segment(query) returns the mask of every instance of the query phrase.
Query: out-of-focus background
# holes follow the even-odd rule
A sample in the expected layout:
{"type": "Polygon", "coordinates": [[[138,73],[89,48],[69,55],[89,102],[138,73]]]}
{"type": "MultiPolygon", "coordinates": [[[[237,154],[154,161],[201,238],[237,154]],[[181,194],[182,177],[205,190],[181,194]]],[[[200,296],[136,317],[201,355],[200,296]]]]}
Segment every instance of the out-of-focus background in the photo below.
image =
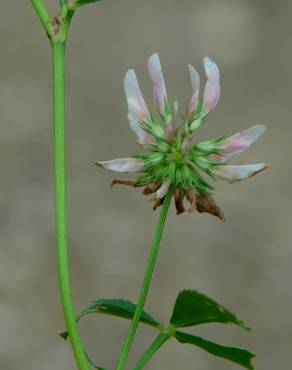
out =
{"type": "MultiPolygon", "coordinates": [[[[224,224],[209,215],[185,214],[177,217],[172,206],[146,308],[154,317],[167,322],[177,293],[184,288],[195,288],[209,295],[237,313],[254,328],[250,335],[238,328],[210,325],[190,331],[227,344],[249,347],[257,354],[255,362],[258,369],[291,369],[292,323],[291,169],[292,122],[291,23],[292,2],[260,0],[148,0],[105,0],[79,9],[72,24],[67,53],[67,115],[70,257],[76,312],[100,297],[121,297],[136,300],[158,213],[154,213],[139,191],[121,187],[110,189],[109,185],[114,176],[93,166],[96,161],[134,154],[138,149],[134,135],[128,126],[126,104],[122,85],[123,75],[128,68],[135,68],[148,102],[152,101],[151,87],[146,68],[147,59],[155,51],[159,52],[163,65],[169,97],[179,99],[183,110],[191,91],[186,65],[191,62],[202,73],[202,58],[208,55],[219,64],[222,76],[222,98],[210,121],[197,135],[201,138],[209,138],[225,132],[236,132],[259,122],[267,124],[267,132],[260,141],[239,159],[240,163],[266,161],[271,165],[267,171],[243,183],[217,185],[216,199],[223,209],[227,220],[224,224]]],[[[53,201],[53,159],[50,48],[31,5],[28,1],[1,1],[0,43],[2,52],[0,62],[0,160],[1,164],[0,227],[0,369],[7,370],[25,369],[30,370],[75,369],[68,343],[59,339],[58,332],[64,328],[56,278],[53,201]]],[[[92,316],[81,322],[81,331],[90,354],[101,365],[113,369],[129,323],[125,320],[102,316],[92,316]]],[[[146,369],[215,370],[233,370],[237,365],[213,357],[194,347],[169,341],[146,369]]],[[[151,329],[140,327],[128,365],[133,364],[155,335],[151,329]]],[[[57,10],[57,1],[49,0],[48,4],[53,15],[57,10]]]]}

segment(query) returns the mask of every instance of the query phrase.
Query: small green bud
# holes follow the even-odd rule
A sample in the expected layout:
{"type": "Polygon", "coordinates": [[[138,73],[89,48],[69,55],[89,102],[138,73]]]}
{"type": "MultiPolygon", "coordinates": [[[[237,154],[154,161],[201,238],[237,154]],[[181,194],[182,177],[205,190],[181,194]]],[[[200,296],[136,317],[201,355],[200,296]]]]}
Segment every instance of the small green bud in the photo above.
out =
{"type": "Polygon", "coordinates": [[[165,137],[165,133],[163,127],[161,125],[157,124],[155,124],[155,123],[151,125],[151,131],[154,137],[156,137],[158,139],[164,139],[165,137]]]}
{"type": "Polygon", "coordinates": [[[166,102],[165,105],[164,117],[166,124],[169,124],[171,121],[173,116],[172,107],[170,103],[166,102]]]}
{"type": "Polygon", "coordinates": [[[148,156],[147,157],[146,164],[156,165],[157,164],[163,160],[164,160],[165,156],[164,153],[158,152],[150,152],[148,156]]]}
{"type": "Polygon", "coordinates": [[[189,132],[192,133],[198,128],[200,127],[203,122],[202,116],[200,116],[198,117],[191,122],[189,128],[189,132]]]}
{"type": "Polygon", "coordinates": [[[204,171],[206,171],[206,172],[211,170],[213,166],[212,163],[213,162],[207,159],[209,158],[198,156],[197,156],[195,160],[196,164],[204,171]]]}

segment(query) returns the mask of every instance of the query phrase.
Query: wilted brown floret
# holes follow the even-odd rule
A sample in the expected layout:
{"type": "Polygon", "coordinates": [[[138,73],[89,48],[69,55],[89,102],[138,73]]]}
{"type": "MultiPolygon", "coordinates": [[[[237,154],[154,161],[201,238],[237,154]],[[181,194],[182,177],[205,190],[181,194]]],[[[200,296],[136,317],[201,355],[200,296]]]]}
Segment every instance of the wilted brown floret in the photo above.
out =
{"type": "Polygon", "coordinates": [[[145,195],[149,195],[154,193],[160,188],[161,184],[159,183],[150,183],[144,188],[143,193],[145,195]]]}
{"type": "Polygon", "coordinates": [[[134,181],[122,179],[114,179],[111,184],[111,186],[113,186],[117,184],[125,185],[130,186],[135,188],[143,186],[134,181]]]}
{"type": "MultiPolygon", "coordinates": [[[[195,212],[196,210],[200,213],[208,213],[218,218],[223,221],[225,221],[224,214],[216,203],[213,197],[210,195],[197,194],[193,188],[190,188],[186,191],[177,187],[174,191],[173,195],[174,197],[177,215],[181,214],[185,212],[184,201],[185,196],[188,201],[189,201],[190,205],[187,212],[195,212]]],[[[154,182],[150,183],[145,186],[140,184],[135,181],[120,179],[116,179],[112,181],[112,185],[120,184],[130,186],[135,188],[140,187],[144,187],[143,194],[147,196],[153,194],[160,188],[162,184],[154,182]]],[[[163,204],[165,198],[156,198],[155,196],[149,199],[153,204],[153,210],[155,210],[163,204]]]]}
{"type": "Polygon", "coordinates": [[[193,189],[191,188],[189,188],[186,193],[187,198],[189,201],[191,205],[188,209],[188,212],[193,212],[197,209],[196,204],[196,195],[193,189]]]}
{"type": "Polygon", "coordinates": [[[206,195],[198,194],[196,198],[196,204],[198,212],[203,213],[205,212],[210,214],[219,218],[220,220],[225,221],[225,217],[223,213],[219,207],[216,203],[212,196],[208,195],[206,195]]]}
{"type": "Polygon", "coordinates": [[[154,201],[153,210],[155,210],[163,204],[164,200],[164,198],[160,199],[153,198],[155,199],[153,199],[154,201]]]}
{"type": "Polygon", "coordinates": [[[174,194],[176,210],[177,210],[177,215],[181,214],[181,213],[185,212],[184,203],[183,205],[184,191],[182,189],[178,188],[176,188],[174,194]]]}

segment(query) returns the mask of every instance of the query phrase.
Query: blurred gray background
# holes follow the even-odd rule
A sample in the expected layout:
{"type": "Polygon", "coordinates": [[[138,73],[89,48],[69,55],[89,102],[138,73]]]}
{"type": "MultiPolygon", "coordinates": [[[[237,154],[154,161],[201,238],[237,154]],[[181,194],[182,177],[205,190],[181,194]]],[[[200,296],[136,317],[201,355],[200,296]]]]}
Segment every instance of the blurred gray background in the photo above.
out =
{"type": "MultiPolygon", "coordinates": [[[[196,288],[223,303],[252,325],[253,331],[249,334],[235,327],[211,325],[190,331],[227,344],[246,346],[255,351],[257,369],[291,369],[292,328],[291,165],[292,126],[291,19],[292,1],[218,0],[119,0],[105,0],[78,10],[72,25],[67,51],[67,103],[70,257],[76,312],[99,297],[124,297],[135,301],[144,270],[154,226],[158,213],[154,213],[139,191],[121,187],[110,189],[109,185],[114,176],[93,166],[96,161],[134,154],[138,149],[134,135],[128,126],[122,81],[125,71],[131,67],[136,69],[147,100],[151,102],[151,87],[146,68],[147,58],[155,51],[160,53],[170,99],[178,98],[182,108],[191,92],[186,65],[191,62],[202,72],[201,59],[207,54],[219,64],[222,76],[222,99],[211,120],[198,134],[201,139],[227,132],[236,132],[259,122],[265,123],[268,129],[264,137],[241,158],[239,163],[266,161],[271,167],[264,173],[245,182],[232,185],[218,182],[216,197],[227,218],[225,225],[209,215],[187,214],[177,217],[172,206],[146,307],[153,316],[167,323],[177,292],[184,288],[196,288]]],[[[1,165],[0,246],[0,369],[51,370],[75,370],[69,345],[58,337],[57,333],[64,328],[56,276],[54,237],[51,88],[51,66],[49,45],[29,1],[1,1],[0,30],[1,53],[0,88],[0,157],[1,165]]],[[[95,361],[109,369],[113,369],[128,326],[128,321],[102,316],[91,316],[79,325],[87,347],[95,361]]],[[[237,370],[237,365],[212,357],[198,348],[169,341],[146,368],[150,369],[237,370]]],[[[153,330],[141,326],[130,357],[129,368],[153,338],[153,330]]],[[[53,15],[57,10],[57,0],[47,2],[53,15]]]]}

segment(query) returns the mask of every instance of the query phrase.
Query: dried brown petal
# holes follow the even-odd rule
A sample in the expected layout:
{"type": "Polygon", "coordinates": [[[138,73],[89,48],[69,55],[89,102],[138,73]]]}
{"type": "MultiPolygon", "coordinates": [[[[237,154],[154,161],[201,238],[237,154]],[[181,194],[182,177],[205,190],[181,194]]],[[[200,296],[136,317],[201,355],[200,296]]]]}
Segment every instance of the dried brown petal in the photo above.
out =
{"type": "Polygon", "coordinates": [[[176,188],[174,194],[176,210],[177,210],[177,215],[181,214],[181,213],[185,212],[184,203],[183,205],[184,191],[182,189],[176,188]]]}
{"type": "Polygon", "coordinates": [[[150,183],[144,188],[143,193],[144,195],[148,195],[152,194],[158,190],[161,185],[160,183],[150,183]]]}
{"type": "Polygon", "coordinates": [[[155,210],[163,204],[164,198],[160,199],[154,198],[152,200],[156,201],[155,202],[153,206],[153,210],[155,210]]]}
{"type": "Polygon", "coordinates": [[[199,194],[196,198],[197,211],[201,213],[206,212],[214,216],[219,218],[220,220],[225,221],[225,218],[223,213],[213,198],[213,197],[206,195],[199,194]]]}
{"type": "Polygon", "coordinates": [[[111,186],[113,186],[117,184],[125,185],[130,186],[135,188],[143,186],[134,181],[121,179],[114,179],[111,184],[111,186]]]}
{"type": "Polygon", "coordinates": [[[191,188],[188,189],[186,194],[188,199],[191,204],[192,205],[188,208],[188,212],[193,212],[197,209],[196,204],[196,195],[193,189],[191,188]]]}

